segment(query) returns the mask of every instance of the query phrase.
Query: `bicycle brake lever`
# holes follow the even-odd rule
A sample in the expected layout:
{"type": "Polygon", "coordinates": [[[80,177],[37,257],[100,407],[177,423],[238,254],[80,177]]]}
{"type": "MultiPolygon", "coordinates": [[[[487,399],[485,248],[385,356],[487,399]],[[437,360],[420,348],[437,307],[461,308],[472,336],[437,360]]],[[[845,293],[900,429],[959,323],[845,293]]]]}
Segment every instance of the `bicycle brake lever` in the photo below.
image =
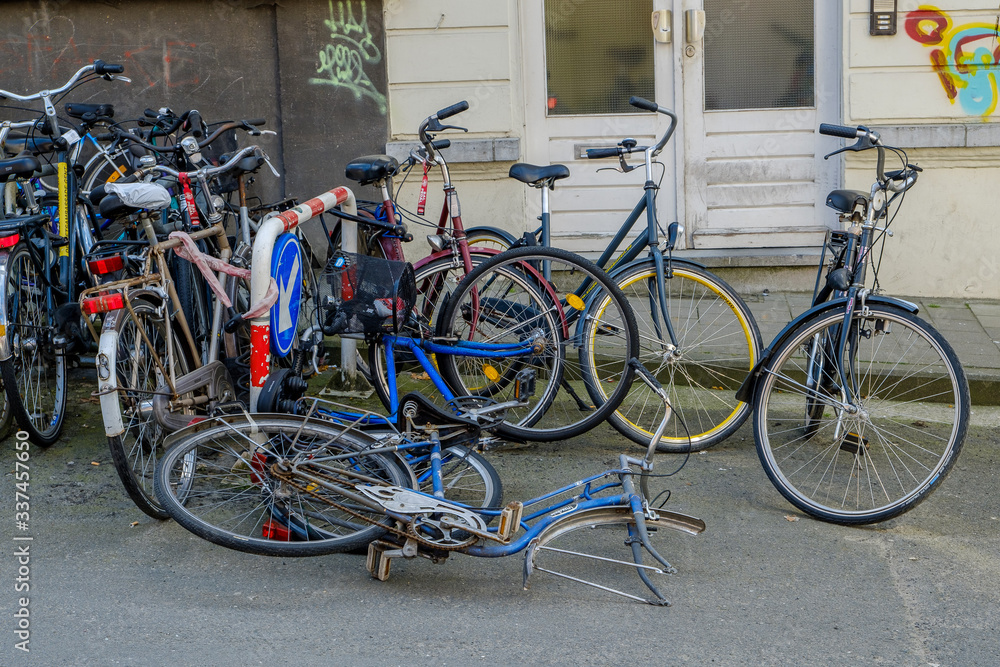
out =
{"type": "Polygon", "coordinates": [[[864,151],[876,147],[876,145],[871,139],[870,135],[867,134],[860,138],[853,145],[840,148],[824,156],[824,160],[828,159],[833,156],[847,151],[858,152],[864,151]]]}

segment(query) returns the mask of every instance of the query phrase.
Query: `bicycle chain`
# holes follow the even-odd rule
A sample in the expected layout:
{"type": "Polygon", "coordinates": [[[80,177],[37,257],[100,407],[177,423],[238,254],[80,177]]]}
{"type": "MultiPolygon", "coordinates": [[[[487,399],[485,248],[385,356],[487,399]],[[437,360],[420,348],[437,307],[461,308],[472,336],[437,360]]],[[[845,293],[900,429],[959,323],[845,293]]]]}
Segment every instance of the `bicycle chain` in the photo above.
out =
{"type": "MultiPolygon", "coordinates": [[[[272,475],[296,489],[309,495],[322,502],[373,525],[377,525],[396,535],[406,539],[413,539],[427,547],[441,551],[455,551],[469,545],[465,544],[453,546],[448,546],[429,541],[413,533],[409,530],[405,530],[392,526],[388,526],[319,494],[296,482],[291,479],[291,471],[283,474],[278,471],[278,462],[271,466],[272,475]]],[[[342,483],[342,481],[330,475],[319,472],[313,472],[316,476],[332,483],[342,483]]],[[[413,527],[411,522],[408,526],[413,527]]]]}

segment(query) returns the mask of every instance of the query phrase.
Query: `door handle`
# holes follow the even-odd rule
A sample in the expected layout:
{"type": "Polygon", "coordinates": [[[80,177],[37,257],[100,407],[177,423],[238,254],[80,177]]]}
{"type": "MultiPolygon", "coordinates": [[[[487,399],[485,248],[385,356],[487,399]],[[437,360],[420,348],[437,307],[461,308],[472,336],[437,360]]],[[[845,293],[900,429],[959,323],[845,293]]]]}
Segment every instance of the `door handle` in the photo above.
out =
{"type": "Polygon", "coordinates": [[[706,17],[704,10],[691,9],[685,11],[685,36],[687,44],[696,44],[701,42],[704,36],[706,17]]]}
{"type": "Polygon", "coordinates": [[[672,40],[672,11],[668,10],[661,10],[652,12],[652,27],[654,39],[657,43],[670,44],[672,40]]]}

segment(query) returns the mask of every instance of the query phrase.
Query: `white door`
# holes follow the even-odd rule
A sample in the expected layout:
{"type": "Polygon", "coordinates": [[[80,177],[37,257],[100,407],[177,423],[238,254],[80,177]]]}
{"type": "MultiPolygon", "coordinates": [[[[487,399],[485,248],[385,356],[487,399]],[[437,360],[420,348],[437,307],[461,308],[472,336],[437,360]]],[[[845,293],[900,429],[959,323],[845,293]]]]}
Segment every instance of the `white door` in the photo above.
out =
{"type": "Polygon", "coordinates": [[[677,41],[682,52],[684,153],[684,211],[689,241],[697,249],[820,246],[830,216],[824,206],[825,196],[836,184],[839,172],[836,161],[823,161],[823,149],[830,150],[831,141],[820,141],[816,130],[821,122],[839,123],[840,3],[827,0],[687,0],[677,41]]]}
{"type": "MultiPolygon", "coordinates": [[[[569,166],[571,178],[558,182],[551,198],[553,245],[593,256],[603,249],[643,194],[644,172],[641,152],[631,161],[640,168],[626,174],[597,169],[618,166],[614,160],[587,160],[586,148],[615,146],[622,138],[631,137],[646,146],[667,129],[666,117],[630,107],[627,100],[633,95],[649,99],[669,108],[675,108],[676,38],[673,44],[654,42],[651,17],[654,10],[672,10],[673,0],[529,0],[519,3],[524,83],[526,102],[525,161],[535,164],[561,163],[569,166]]],[[[659,214],[668,221],[676,219],[675,150],[672,140],[661,156],[666,170],[658,203],[659,214]]],[[[529,210],[540,210],[540,197],[535,189],[528,193],[529,210]]],[[[633,232],[644,231],[644,217],[633,232]]]]}

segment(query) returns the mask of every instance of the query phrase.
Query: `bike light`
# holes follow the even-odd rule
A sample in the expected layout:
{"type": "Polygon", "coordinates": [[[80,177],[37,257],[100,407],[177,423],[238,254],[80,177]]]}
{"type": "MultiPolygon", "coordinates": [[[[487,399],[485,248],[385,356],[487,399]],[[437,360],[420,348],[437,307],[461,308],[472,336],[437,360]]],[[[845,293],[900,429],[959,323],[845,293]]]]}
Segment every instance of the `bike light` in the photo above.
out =
{"type": "Polygon", "coordinates": [[[123,308],[124,306],[124,301],[121,293],[115,293],[113,294],[104,294],[83,300],[81,304],[82,311],[87,315],[93,315],[123,308]]]}
{"type": "Polygon", "coordinates": [[[451,239],[444,235],[429,235],[426,237],[429,244],[434,251],[439,252],[443,250],[450,245],[451,239]]]}
{"type": "Polygon", "coordinates": [[[124,268],[124,259],[121,254],[114,255],[93,259],[88,261],[88,267],[92,274],[97,275],[102,275],[114,272],[124,268]]]}
{"type": "Polygon", "coordinates": [[[0,248],[8,248],[12,247],[18,243],[20,238],[19,233],[14,233],[0,238],[0,248]]]}

